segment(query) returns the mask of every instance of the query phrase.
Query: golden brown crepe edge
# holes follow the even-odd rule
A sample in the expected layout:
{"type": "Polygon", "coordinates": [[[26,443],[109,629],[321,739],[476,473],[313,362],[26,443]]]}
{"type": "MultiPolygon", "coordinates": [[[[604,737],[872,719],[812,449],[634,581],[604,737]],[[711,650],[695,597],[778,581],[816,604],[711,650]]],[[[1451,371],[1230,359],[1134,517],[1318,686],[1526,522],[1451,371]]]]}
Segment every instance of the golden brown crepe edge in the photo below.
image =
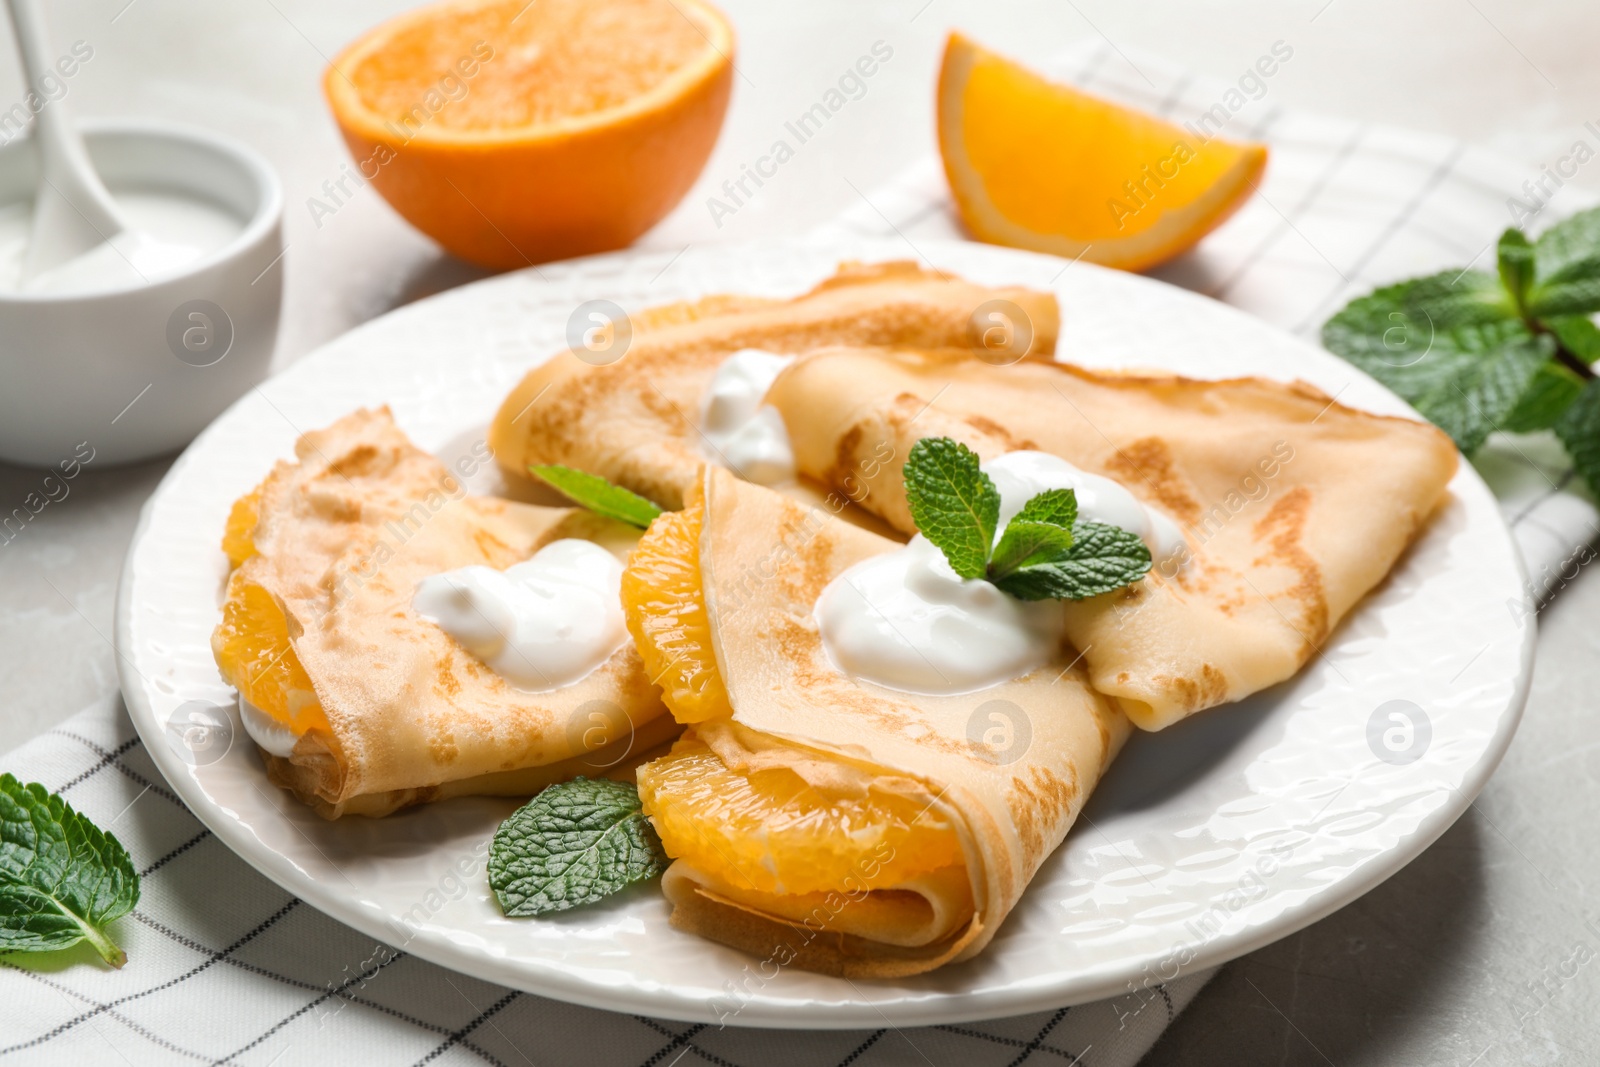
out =
{"type": "MultiPolygon", "coordinates": [[[[895,260],[872,263],[850,260],[841,262],[833,274],[795,297],[783,299],[717,294],[647,309],[629,318],[635,337],[668,334],[675,328],[707,329],[746,312],[773,310],[841,289],[917,281],[960,282],[993,292],[993,300],[1015,304],[1029,323],[1031,334],[1023,359],[1052,360],[1059,332],[1060,310],[1053,291],[985,286],[935,268],[931,270],[912,260],[895,260]]],[[[567,351],[557,351],[527,372],[502,402],[490,424],[487,443],[506,476],[526,481],[530,464],[561,460],[534,455],[534,439],[527,429],[516,428],[534,405],[565,380],[603,369],[586,363],[567,351]]],[[[675,506],[679,501],[668,498],[660,502],[675,506]]],[[[627,486],[639,492],[648,487],[627,486]]]]}

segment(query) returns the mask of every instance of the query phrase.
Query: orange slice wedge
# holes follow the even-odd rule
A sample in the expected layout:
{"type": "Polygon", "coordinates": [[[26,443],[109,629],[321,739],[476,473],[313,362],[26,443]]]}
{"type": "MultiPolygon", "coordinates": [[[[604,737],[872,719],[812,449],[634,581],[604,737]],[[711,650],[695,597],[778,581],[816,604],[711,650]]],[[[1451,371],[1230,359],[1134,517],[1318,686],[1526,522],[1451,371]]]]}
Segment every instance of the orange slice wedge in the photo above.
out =
{"type": "Polygon", "coordinates": [[[254,532],[259,520],[260,487],[237,499],[230,510],[221,545],[233,569],[255,554],[254,532]]]}
{"type": "Polygon", "coordinates": [[[269,592],[235,574],[230,580],[221,623],[212,634],[212,649],[221,675],[251,704],[278,723],[299,733],[314,728],[328,729],[327,720],[308,675],[292,649],[286,616],[269,592]]]}
{"type": "Polygon", "coordinates": [[[521,267],[533,262],[623,247],[665,215],[692,186],[716,141],[730,95],[734,34],[725,17],[703,0],[448,0],[400,16],[365,35],[332,61],[323,87],[356,165],[315,196],[309,206],[320,226],[369,181],[403,217],[458,256],[495,269],[521,267]]]}
{"type": "Polygon", "coordinates": [[[789,894],[892,887],[916,876],[964,862],[959,836],[942,816],[903,797],[870,791],[863,797],[837,796],[810,786],[793,771],[779,767],[743,775],[731,769],[691,731],[676,743],[670,753],[637,769],[641,803],[661,837],[668,855],[723,878],[730,885],[760,892],[789,894]],[[868,869],[862,858],[877,859],[868,869]]]}
{"type": "MultiPolygon", "coordinates": [[[[660,833],[667,853],[742,889],[787,894],[890,887],[913,877],[964,862],[959,836],[941,814],[902,796],[869,791],[867,796],[844,796],[811,786],[795,772],[782,767],[743,773],[727,766],[690,727],[669,753],[637,768],[642,807],[660,833]]],[[[681,511],[664,513],[654,520],[629,558],[620,586],[625,618],[645,666],[676,720],[690,724],[730,718],[733,711],[715,654],[699,556],[705,513],[702,490],[695,486],[681,511]]]]}
{"type": "Polygon", "coordinates": [[[938,133],[943,162],[957,207],[967,227],[979,239],[1129,270],[1147,269],[1185,252],[1238,209],[1258,185],[1268,154],[1265,145],[1238,143],[1210,137],[1055,83],[954,33],[947,42],[938,87],[938,133]]]}
{"type": "Polygon", "coordinates": [[[715,660],[710,622],[704,603],[699,547],[704,515],[699,486],[694,487],[682,511],[664,513],[653,521],[631,554],[621,580],[621,595],[625,619],[651,680],[661,687],[664,701],[678,723],[693,723],[731,715],[731,706],[715,660]]]}

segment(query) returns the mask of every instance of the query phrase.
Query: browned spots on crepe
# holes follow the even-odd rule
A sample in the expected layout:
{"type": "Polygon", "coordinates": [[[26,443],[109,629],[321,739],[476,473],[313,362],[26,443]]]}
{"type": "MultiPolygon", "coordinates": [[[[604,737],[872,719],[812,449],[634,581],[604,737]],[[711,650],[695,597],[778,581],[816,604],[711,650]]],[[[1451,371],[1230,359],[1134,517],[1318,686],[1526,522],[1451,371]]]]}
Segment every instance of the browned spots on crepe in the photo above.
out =
{"type": "Polygon", "coordinates": [[[862,425],[857,423],[842,434],[837,444],[833,469],[827,472],[826,481],[836,488],[849,492],[847,485],[857,466],[856,458],[864,433],[862,425]]]}
{"type": "Polygon", "coordinates": [[[1268,552],[1263,561],[1277,562],[1293,571],[1298,579],[1282,594],[1298,603],[1302,610],[1302,627],[1299,631],[1305,644],[1301,655],[1306,658],[1329,632],[1329,618],[1320,566],[1301,545],[1312,501],[1311,491],[1306,486],[1296,486],[1277,500],[1266,516],[1257,522],[1253,530],[1256,540],[1267,540],[1268,552]]]}
{"type": "Polygon", "coordinates": [[[1063,814],[1077,797],[1079,790],[1076,780],[1068,781],[1046,767],[1035,765],[1028,768],[1027,775],[1014,777],[1006,797],[1006,804],[1029,864],[1035,863],[1054,843],[1046,839],[1045,829],[1061,825],[1063,814]]]}
{"type": "Polygon", "coordinates": [[[1006,451],[1037,450],[1037,444],[1030,440],[1016,438],[1008,429],[981,414],[973,414],[965,417],[963,421],[981,433],[1002,442],[1006,451]]]}
{"type": "Polygon", "coordinates": [[[511,549],[504,541],[482,526],[472,529],[472,538],[475,546],[486,560],[493,562],[505,559],[509,561],[511,554],[511,549]]]}
{"type": "MultiPolygon", "coordinates": [[[[911,426],[930,406],[929,402],[918,395],[908,392],[901,392],[893,399],[883,417],[885,425],[889,431],[900,436],[902,440],[913,442],[918,439],[912,431],[911,426]]],[[[868,414],[862,424],[873,417],[868,414]]]]}
{"type": "Polygon", "coordinates": [[[1157,685],[1171,691],[1177,698],[1176,702],[1188,712],[1217,705],[1225,701],[1228,694],[1228,686],[1226,678],[1220,670],[1208,663],[1203,664],[1197,678],[1184,676],[1154,675],[1151,680],[1157,685]]]}
{"type": "Polygon", "coordinates": [[[823,589],[831,581],[834,571],[831,560],[837,546],[837,536],[825,527],[805,537],[801,526],[798,522],[785,533],[803,536],[797,551],[799,588],[803,593],[823,589]]]}
{"type": "Polygon", "coordinates": [[[1198,521],[1201,509],[1186,481],[1176,468],[1170,447],[1162,438],[1152,436],[1140,439],[1120,448],[1107,462],[1107,469],[1125,480],[1144,487],[1164,509],[1188,525],[1198,521]]]}
{"type": "Polygon", "coordinates": [[[428,742],[429,751],[433,758],[439,765],[446,766],[454,762],[460,752],[452,734],[447,732],[434,735],[428,742]]]}
{"type": "Polygon", "coordinates": [[[461,683],[453,671],[450,657],[446,656],[436,661],[436,682],[441,692],[450,697],[458,696],[462,689],[461,683]]]}
{"type": "MultiPolygon", "coordinates": [[[[343,455],[331,462],[326,473],[334,477],[354,479],[381,473],[379,459],[382,454],[373,444],[360,444],[351,448],[343,455]]],[[[387,468],[391,464],[382,464],[382,468],[387,468]]]]}

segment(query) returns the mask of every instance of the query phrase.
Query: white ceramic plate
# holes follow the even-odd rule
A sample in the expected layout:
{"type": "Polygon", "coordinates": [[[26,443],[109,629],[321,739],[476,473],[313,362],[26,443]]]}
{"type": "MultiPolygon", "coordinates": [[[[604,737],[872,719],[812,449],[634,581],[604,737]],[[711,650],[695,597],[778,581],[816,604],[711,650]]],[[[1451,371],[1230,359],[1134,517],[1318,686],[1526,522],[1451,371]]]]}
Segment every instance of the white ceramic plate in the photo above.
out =
{"type": "MultiPolygon", "coordinates": [[[[123,690],[135,725],[175,790],[222,840],[272,880],[360,931],[448,967],[542,995],[620,1011],[740,1025],[817,1028],[943,1023],[1015,1014],[1125,994],[1128,1011],[1145,1002],[1144,985],[1228,960],[1299,929],[1363,894],[1420,853],[1464,811],[1498,763],[1517,725],[1530,677],[1534,632],[1523,603],[1521,564],[1489,490],[1468,465],[1454,480],[1451,500],[1384,585],[1365,600],[1300,676],[1269,691],[1129,744],[1065,844],[1046,864],[981,958],[908,981],[855,983],[787,969],[769,978],[752,958],[669,928],[667,906],[653,886],[547,920],[505,920],[487,890],[482,861],[488,837],[513,803],[463,799],[380,820],[325,822],[265,782],[259,758],[239,729],[208,649],[226,568],[218,542],[230,504],[291,450],[294,437],[361,406],[388,403],[413,439],[450,461],[471,451],[506,391],[534,362],[563,346],[570,314],[596,297],[633,309],[712,292],[798,293],[848,258],[906,258],[904,244],[863,244],[730,246],[664,254],[602,256],[494,278],[406,307],[349,333],[246,396],[194,441],[146,506],[121,579],[116,632],[123,690]]],[[[1063,310],[1060,356],[1086,365],[1161,366],[1202,378],[1248,374],[1309,380],[1348,405],[1401,414],[1405,405],[1350,365],[1211,300],[1141,277],[983,245],[928,242],[920,249],[937,265],[982,282],[1055,288],[1063,310]]],[[[486,468],[477,489],[494,489],[497,476],[486,468]]]]}

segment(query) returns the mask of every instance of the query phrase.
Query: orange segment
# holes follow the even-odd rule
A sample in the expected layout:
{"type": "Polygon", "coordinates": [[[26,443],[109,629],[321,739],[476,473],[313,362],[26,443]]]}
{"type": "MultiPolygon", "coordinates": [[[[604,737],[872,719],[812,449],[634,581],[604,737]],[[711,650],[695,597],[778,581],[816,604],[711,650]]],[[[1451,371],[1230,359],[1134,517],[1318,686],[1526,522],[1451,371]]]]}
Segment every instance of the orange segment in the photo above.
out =
{"type": "Polygon", "coordinates": [[[638,768],[637,777],[644,812],[651,817],[668,854],[743,889],[787,894],[893,887],[916,875],[964,862],[959,840],[953,828],[938,815],[900,796],[870,792],[865,798],[828,797],[787,769],[761,770],[746,776],[729,769],[690,729],[668,755],[638,768]]]}
{"type": "Polygon", "coordinates": [[[259,517],[260,487],[237,499],[231,508],[222,539],[222,548],[229,560],[231,567],[235,568],[256,553],[253,536],[259,517]]]}
{"type": "Polygon", "coordinates": [[[334,60],[324,78],[324,90],[360,173],[316,199],[330,215],[361,184],[370,181],[407,220],[459,256],[496,269],[623,247],[665,215],[693,185],[717,138],[730,93],[734,34],[725,17],[703,0],[446,0],[400,16],[356,41],[334,60]]]}
{"type": "MultiPolygon", "coordinates": [[[[747,775],[731,770],[690,728],[668,755],[638,768],[637,778],[644,807],[661,836],[668,853],[735,886],[763,892],[792,894],[892,887],[918,875],[965,862],[957,833],[941,815],[894,794],[870,792],[866,797],[843,797],[819,791],[788,769],[761,770],[747,775]]],[[[682,511],[664,513],[652,523],[631,555],[621,583],[625,618],[649,674],[661,684],[665,701],[678,722],[695,723],[733,715],[713,649],[699,562],[704,513],[703,494],[695,487],[682,511]]]]}
{"type": "Polygon", "coordinates": [[[1258,184],[1267,159],[1267,147],[1201,137],[1187,129],[1047,80],[955,33],[947,42],[938,88],[938,124],[941,153],[954,199],[967,228],[983,240],[1136,271],[1154,266],[1186,251],[1238,209],[1258,184]]]}
{"type": "Polygon", "coordinates": [[[691,490],[691,500],[682,511],[665,513],[654,520],[632,553],[622,576],[621,593],[625,618],[650,678],[661,686],[665,703],[678,722],[691,723],[732,714],[729,700],[717,668],[703,596],[699,544],[704,514],[698,490],[691,490]]]}
{"type": "Polygon", "coordinates": [[[328,729],[327,721],[308,676],[290,645],[287,621],[278,604],[266,590],[235,575],[230,581],[222,621],[212,635],[212,651],[224,679],[235,687],[244,699],[278,722],[298,732],[317,727],[328,729]]]}

